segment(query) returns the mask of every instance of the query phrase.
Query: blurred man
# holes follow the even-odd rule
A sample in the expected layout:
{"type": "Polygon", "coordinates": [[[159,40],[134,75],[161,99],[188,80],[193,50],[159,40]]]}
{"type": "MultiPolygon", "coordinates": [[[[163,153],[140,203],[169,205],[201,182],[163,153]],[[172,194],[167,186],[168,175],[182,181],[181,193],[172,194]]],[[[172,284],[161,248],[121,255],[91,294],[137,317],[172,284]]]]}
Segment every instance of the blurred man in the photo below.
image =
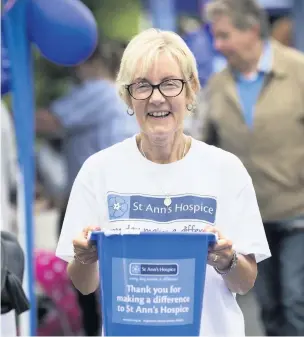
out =
{"type": "Polygon", "coordinates": [[[115,84],[115,77],[120,61],[120,55],[123,51],[114,43],[103,43],[105,44],[99,45],[91,57],[85,62],[74,68],[75,84],[67,94],[57,99],[46,109],[40,109],[36,115],[36,128],[38,133],[42,135],[63,135],[64,143],[64,149],[67,162],[68,172],[68,178],[67,197],[69,193],[75,178],[80,168],[88,157],[96,152],[106,148],[135,134],[137,129],[134,117],[132,119],[127,113],[127,108],[119,97],[115,84]]]}
{"type": "Polygon", "coordinates": [[[237,155],[247,168],[253,180],[268,240],[273,257],[259,265],[259,275],[255,287],[267,335],[275,336],[282,335],[304,335],[304,152],[304,54],[269,39],[268,21],[265,13],[254,0],[216,0],[207,5],[206,16],[211,24],[215,40],[215,47],[227,58],[228,64],[227,68],[212,77],[209,84],[209,108],[205,119],[202,139],[237,155]]]}

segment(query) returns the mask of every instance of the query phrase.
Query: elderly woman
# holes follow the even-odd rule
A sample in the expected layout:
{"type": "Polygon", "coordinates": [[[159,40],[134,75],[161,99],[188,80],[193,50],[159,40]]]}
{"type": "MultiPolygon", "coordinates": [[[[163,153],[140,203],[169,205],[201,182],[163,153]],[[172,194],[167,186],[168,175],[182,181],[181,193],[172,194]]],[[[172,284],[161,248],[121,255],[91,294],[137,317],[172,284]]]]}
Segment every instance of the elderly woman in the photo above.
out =
{"type": "Polygon", "coordinates": [[[88,232],[95,229],[112,229],[139,228],[144,231],[155,229],[162,230],[201,232],[205,231],[218,233],[219,241],[209,251],[205,289],[204,306],[202,321],[202,333],[208,335],[244,335],[244,320],[234,294],[245,294],[253,287],[257,274],[257,263],[270,255],[251,178],[237,157],[227,152],[191,138],[183,133],[184,118],[194,109],[196,93],[199,89],[198,74],[194,57],[182,39],[175,33],[150,29],[134,37],[125,50],[117,80],[121,97],[129,107],[127,113],[136,117],[141,132],[135,136],[98,153],[92,156],[85,162],[74,183],[57,249],[57,255],[68,262],[68,273],[75,286],[84,294],[94,292],[99,286],[98,268],[96,251],[87,240],[88,232]],[[163,212],[154,212],[154,206],[161,208],[163,212]]]}

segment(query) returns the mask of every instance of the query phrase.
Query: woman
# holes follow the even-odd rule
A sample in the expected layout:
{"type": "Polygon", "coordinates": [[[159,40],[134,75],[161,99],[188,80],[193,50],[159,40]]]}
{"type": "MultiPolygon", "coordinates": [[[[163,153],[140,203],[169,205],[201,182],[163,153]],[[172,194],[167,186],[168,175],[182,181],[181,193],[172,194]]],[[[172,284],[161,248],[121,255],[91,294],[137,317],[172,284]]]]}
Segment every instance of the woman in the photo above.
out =
{"type": "Polygon", "coordinates": [[[202,322],[203,333],[207,335],[244,335],[244,321],[234,293],[244,294],[253,287],[257,273],[257,263],[270,255],[251,179],[243,165],[234,155],[191,138],[183,133],[184,118],[193,110],[199,86],[198,75],[194,57],[182,39],[174,33],[151,29],[141,33],[131,41],[124,52],[117,80],[121,97],[129,105],[128,113],[135,116],[141,131],[138,135],[92,156],[85,162],[76,179],[71,194],[56,254],[69,262],[68,273],[76,287],[85,294],[93,293],[99,286],[97,256],[94,248],[89,245],[87,239],[88,231],[100,228],[129,228],[134,226],[143,230],[163,228],[179,231],[184,230],[214,232],[219,234],[218,243],[209,251],[202,322]],[[214,207],[202,207],[196,214],[189,214],[191,207],[181,208],[179,203],[198,199],[199,204],[209,205],[213,200],[214,207]],[[147,206],[152,203],[172,210],[157,215],[147,206]],[[172,211],[178,221],[169,221],[172,211]]]}

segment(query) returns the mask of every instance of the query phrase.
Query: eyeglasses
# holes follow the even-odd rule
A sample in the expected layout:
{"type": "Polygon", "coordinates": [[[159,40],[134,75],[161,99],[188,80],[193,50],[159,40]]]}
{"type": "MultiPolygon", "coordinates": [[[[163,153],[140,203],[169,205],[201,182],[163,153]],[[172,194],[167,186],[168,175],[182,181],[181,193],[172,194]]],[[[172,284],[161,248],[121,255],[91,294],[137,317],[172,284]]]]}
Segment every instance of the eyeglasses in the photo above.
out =
{"type": "Polygon", "coordinates": [[[136,100],[143,100],[147,99],[151,97],[155,89],[157,88],[163,96],[168,97],[175,97],[179,95],[182,91],[184,87],[184,84],[188,81],[180,79],[168,79],[158,84],[154,85],[146,81],[137,82],[129,85],[125,85],[125,87],[128,91],[131,96],[136,100]]]}

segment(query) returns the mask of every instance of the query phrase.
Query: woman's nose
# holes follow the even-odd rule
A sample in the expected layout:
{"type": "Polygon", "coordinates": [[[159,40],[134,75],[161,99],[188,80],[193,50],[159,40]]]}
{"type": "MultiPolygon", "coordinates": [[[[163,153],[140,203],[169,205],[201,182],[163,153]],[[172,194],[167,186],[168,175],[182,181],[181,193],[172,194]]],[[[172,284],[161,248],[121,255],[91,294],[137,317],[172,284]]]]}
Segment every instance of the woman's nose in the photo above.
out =
{"type": "Polygon", "coordinates": [[[165,97],[162,94],[158,88],[154,88],[153,92],[150,98],[150,102],[155,104],[156,103],[161,103],[165,101],[165,97]]]}

